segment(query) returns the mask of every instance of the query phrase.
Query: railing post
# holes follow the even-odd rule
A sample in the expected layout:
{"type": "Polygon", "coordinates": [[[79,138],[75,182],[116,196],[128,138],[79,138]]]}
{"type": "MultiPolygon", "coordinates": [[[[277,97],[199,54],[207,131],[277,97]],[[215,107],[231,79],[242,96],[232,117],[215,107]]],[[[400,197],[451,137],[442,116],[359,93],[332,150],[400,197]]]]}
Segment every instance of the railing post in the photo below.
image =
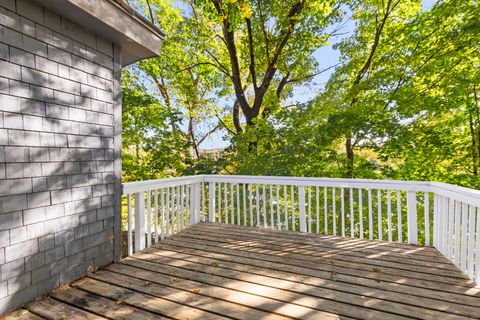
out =
{"type": "Polygon", "coordinates": [[[408,235],[408,242],[411,244],[418,244],[418,237],[417,214],[417,199],[415,191],[407,191],[407,213],[408,235]]]}
{"type": "Polygon", "coordinates": [[[191,223],[192,225],[196,224],[200,222],[200,183],[194,183],[193,186],[192,191],[190,195],[191,199],[191,223]]]}
{"type": "Polygon", "coordinates": [[[215,222],[215,193],[216,189],[215,184],[214,182],[209,182],[209,217],[208,221],[211,222],[215,222]]]}
{"type": "Polygon", "coordinates": [[[143,191],[141,192],[135,193],[134,200],[135,198],[135,251],[142,251],[145,247],[145,219],[144,215],[145,195],[143,191]]]}
{"type": "MultiPolygon", "coordinates": [[[[300,225],[300,231],[303,232],[307,232],[306,225],[306,218],[305,199],[305,191],[304,186],[300,186],[298,187],[299,201],[299,211],[300,215],[299,219],[300,225]]],[[[294,214],[293,211],[292,214],[294,214]]]]}

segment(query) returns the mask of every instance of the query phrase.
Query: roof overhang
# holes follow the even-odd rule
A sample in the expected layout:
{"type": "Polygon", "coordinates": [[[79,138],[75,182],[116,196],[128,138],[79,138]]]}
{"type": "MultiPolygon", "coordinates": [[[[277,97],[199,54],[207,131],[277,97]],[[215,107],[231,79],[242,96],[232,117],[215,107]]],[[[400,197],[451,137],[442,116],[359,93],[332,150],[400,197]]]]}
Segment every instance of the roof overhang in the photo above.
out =
{"type": "Polygon", "coordinates": [[[121,0],[34,0],[42,5],[87,29],[119,45],[122,49],[122,65],[125,66],[142,59],[160,55],[164,35],[160,30],[144,18],[121,0]]]}

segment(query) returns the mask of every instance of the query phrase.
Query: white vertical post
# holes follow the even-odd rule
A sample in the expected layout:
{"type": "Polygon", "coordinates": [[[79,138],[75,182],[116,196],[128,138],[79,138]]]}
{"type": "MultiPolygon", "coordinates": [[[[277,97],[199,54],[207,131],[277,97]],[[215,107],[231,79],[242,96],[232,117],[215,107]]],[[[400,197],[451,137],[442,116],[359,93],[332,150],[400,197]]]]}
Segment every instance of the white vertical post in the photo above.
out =
{"type": "Polygon", "coordinates": [[[228,194],[227,192],[228,184],[226,183],[223,184],[224,192],[224,198],[223,202],[225,210],[225,223],[227,224],[229,223],[228,208],[228,194]]]}
{"type": "Polygon", "coordinates": [[[344,188],[341,188],[341,236],[344,237],[345,237],[345,211],[344,196],[345,198],[344,188]]]}
{"type": "Polygon", "coordinates": [[[284,218],[285,230],[287,230],[289,229],[288,212],[288,207],[287,190],[287,186],[285,185],[283,186],[284,194],[284,218]]]}
{"type": "Polygon", "coordinates": [[[233,183],[230,183],[230,195],[231,213],[231,223],[234,224],[234,213],[235,209],[234,202],[234,187],[233,183]]]}
{"type": "Polygon", "coordinates": [[[272,229],[275,228],[274,214],[273,203],[273,193],[272,188],[273,190],[273,185],[269,185],[269,195],[270,215],[270,225],[272,229]]]}
{"type": "Polygon", "coordinates": [[[336,236],[337,234],[337,227],[336,222],[337,222],[336,203],[336,188],[334,187],[332,187],[332,223],[333,235],[336,236]]]}
{"type": "Polygon", "coordinates": [[[196,224],[200,222],[200,188],[200,183],[197,183],[192,185],[192,190],[190,194],[192,202],[191,209],[191,214],[190,216],[192,225],[196,224]]]}
{"type": "MultiPolygon", "coordinates": [[[[454,236],[454,232],[455,232],[455,240],[457,239],[456,236],[460,232],[455,230],[460,227],[459,220],[455,218],[455,204],[453,200],[454,199],[450,199],[448,209],[448,217],[447,248],[447,257],[452,260],[458,256],[458,251],[459,250],[455,251],[456,246],[460,244],[458,241],[453,242],[454,236]]],[[[458,208],[459,203],[460,202],[456,202],[458,208]]]]}
{"type": "Polygon", "coordinates": [[[203,182],[200,183],[201,187],[200,191],[201,199],[201,212],[200,210],[201,221],[204,222],[205,220],[205,210],[206,212],[205,203],[205,183],[203,182]]]}
{"type": "Polygon", "coordinates": [[[164,199],[165,193],[165,191],[162,187],[161,191],[160,196],[161,218],[160,227],[160,236],[161,240],[164,240],[165,226],[166,223],[165,218],[165,203],[164,199]]]}
{"type": "MultiPolygon", "coordinates": [[[[460,254],[460,239],[461,217],[461,204],[459,201],[455,201],[455,204],[451,204],[454,205],[453,213],[454,219],[452,223],[454,223],[454,231],[455,235],[453,236],[451,241],[454,241],[454,257],[451,261],[458,266],[460,266],[460,262],[459,258],[460,254]]],[[[453,203],[454,201],[453,199],[449,200],[453,203]]]]}
{"type": "Polygon", "coordinates": [[[363,221],[363,202],[362,189],[360,188],[358,189],[359,205],[359,223],[360,235],[360,239],[362,239],[364,238],[363,221]]]}
{"type": "Polygon", "coordinates": [[[237,221],[237,225],[241,225],[240,218],[240,212],[241,208],[240,201],[240,184],[236,184],[236,203],[237,221]]]}
{"type": "MultiPolygon", "coordinates": [[[[397,228],[398,238],[398,242],[401,243],[403,242],[403,235],[402,216],[402,207],[401,194],[401,190],[397,190],[397,228]]],[[[407,205],[407,211],[408,209],[408,203],[407,205]]],[[[415,203],[416,205],[416,201],[415,199],[415,203]]],[[[415,226],[417,225],[415,222],[415,226]]],[[[408,216],[408,211],[407,214],[408,216]]]]}
{"type": "Polygon", "coordinates": [[[391,242],[392,242],[392,215],[391,196],[391,191],[389,190],[387,190],[387,227],[388,241],[391,242]]]}
{"type": "Polygon", "coordinates": [[[246,219],[247,213],[246,209],[247,205],[246,198],[246,185],[245,183],[242,185],[243,189],[243,223],[245,227],[247,224],[246,219]]]}
{"type": "Polygon", "coordinates": [[[349,190],[349,195],[350,213],[350,218],[351,238],[354,238],[355,231],[354,220],[354,207],[353,194],[353,190],[351,187],[349,190]]]}
{"type": "Polygon", "coordinates": [[[127,204],[128,208],[127,215],[127,229],[128,239],[127,243],[128,249],[128,256],[130,256],[133,254],[132,237],[132,217],[131,198],[131,194],[127,194],[127,204]]]}
{"type": "Polygon", "coordinates": [[[438,197],[440,197],[436,194],[434,194],[433,221],[433,246],[437,248],[438,248],[439,221],[439,210],[438,206],[439,204],[438,197]]]}
{"type": "Polygon", "coordinates": [[[147,235],[147,247],[150,247],[151,245],[151,191],[147,191],[147,219],[146,223],[147,235]]]}
{"type": "Polygon", "coordinates": [[[425,227],[424,225],[425,235],[425,245],[428,246],[430,245],[430,218],[429,213],[430,209],[429,200],[429,194],[430,193],[426,192],[424,194],[424,219],[425,227]]]}
{"type": "Polygon", "coordinates": [[[255,191],[256,205],[256,226],[259,227],[260,225],[260,207],[259,200],[260,202],[259,189],[260,189],[259,185],[256,185],[255,191]]]}
{"type": "Polygon", "coordinates": [[[317,234],[320,233],[320,215],[319,211],[320,207],[319,196],[319,188],[317,185],[316,190],[316,232],[317,234]]]}
{"type": "Polygon", "coordinates": [[[311,199],[311,187],[308,187],[308,232],[311,233],[311,206],[312,208],[311,199]]]}
{"type": "Polygon", "coordinates": [[[377,191],[377,198],[378,222],[378,236],[379,240],[382,240],[383,236],[383,226],[382,207],[382,192],[379,188],[377,191]]]}
{"type": "Polygon", "coordinates": [[[168,238],[170,234],[170,223],[171,225],[170,218],[170,209],[171,211],[170,204],[170,198],[171,200],[170,193],[170,187],[167,187],[166,191],[165,200],[166,208],[165,221],[166,237],[168,238]]]}
{"type": "Polygon", "coordinates": [[[281,227],[281,220],[280,213],[281,209],[280,202],[280,188],[278,184],[276,186],[276,199],[277,207],[276,205],[277,212],[276,210],[277,222],[277,227],[280,231],[281,227]]]}
{"type": "Polygon", "coordinates": [[[306,217],[305,198],[305,191],[304,186],[299,186],[298,188],[299,206],[300,232],[307,232],[306,223],[306,217]]]}
{"type": "Polygon", "coordinates": [[[292,227],[292,231],[296,231],[296,226],[295,209],[295,194],[294,185],[291,185],[291,209],[292,217],[291,215],[292,227]]]}
{"type": "Polygon", "coordinates": [[[417,217],[417,205],[416,192],[414,191],[408,191],[407,194],[407,213],[408,235],[408,242],[411,244],[418,244],[418,240],[417,217]]]}
{"type": "Polygon", "coordinates": [[[185,200],[185,186],[183,185],[179,187],[180,189],[179,195],[180,201],[180,213],[178,216],[179,220],[180,218],[179,226],[179,230],[183,230],[185,226],[186,211],[184,210],[185,208],[184,202],[185,200]]]}
{"type": "Polygon", "coordinates": [[[215,183],[213,182],[209,182],[209,214],[208,218],[209,217],[208,221],[211,222],[215,222],[215,183]]]}
{"type": "Polygon", "coordinates": [[[185,188],[185,214],[185,221],[186,227],[187,227],[192,224],[192,210],[193,212],[192,205],[192,199],[193,185],[186,185],[185,188]]]}
{"type": "Polygon", "coordinates": [[[461,205],[462,216],[461,225],[461,244],[460,242],[461,250],[460,258],[461,264],[460,263],[460,268],[465,274],[467,271],[467,236],[468,230],[467,232],[468,222],[468,208],[467,204],[463,203],[461,205]]]}
{"type": "MultiPolygon", "coordinates": [[[[474,274],[474,244],[475,224],[475,218],[476,214],[475,211],[476,211],[474,206],[473,205],[469,205],[469,217],[468,228],[467,251],[467,275],[471,278],[473,278],[474,274]]],[[[477,250],[480,250],[478,247],[477,250]]]]}
{"type": "Polygon", "coordinates": [[[158,190],[154,190],[154,242],[157,243],[158,243],[159,238],[158,227],[158,190]]]}
{"type": "Polygon", "coordinates": [[[249,192],[249,210],[250,226],[253,226],[253,206],[252,189],[252,184],[249,184],[249,188],[248,186],[249,192]]]}
{"type": "Polygon", "coordinates": [[[480,207],[476,208],[477,213],[476,234],[476,244],[475,261],[474,270],[475,276],[474,280],[476,281],[477,285],[480,285],[480,207]]]}
{"type": "Polygon", "coordinates": [[[144,192],[135,193],[134,200],[135,198],[135,251],[142,251],[145,247],[145,221],[144,212],[145,196],[144,192]]]}
{"type": "Polygon", "coordinates": [[[265,183],[262,187],[262,210],[263,214],[264,226],[266,228],[268,224],[267,218],[266,205],[266,187],[265,183]]]}
{"type": "Polygon", "coordinates": [[[324,234],[327,235],[328,235],[328,195],[327,191],[328,191],[327,187],[324,187],[324,234]]]}
{"type": "Polygon", "coordinates": [[[367,190],[368,198],[368,216],[369,234],[369,239],[372,240],[373,238],[373,214],[372,209],[373,211],[372,202],[372,196],[371,189],[369,189],[367,190]]]}

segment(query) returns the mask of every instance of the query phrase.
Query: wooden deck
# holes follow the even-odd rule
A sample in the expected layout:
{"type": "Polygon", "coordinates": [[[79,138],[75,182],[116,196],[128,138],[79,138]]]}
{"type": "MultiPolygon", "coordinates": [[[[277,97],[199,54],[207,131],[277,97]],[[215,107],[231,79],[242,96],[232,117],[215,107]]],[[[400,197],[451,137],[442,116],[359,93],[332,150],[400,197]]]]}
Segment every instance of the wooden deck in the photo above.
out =
{"type": "Polygon", "coordinates": [[[412,246],[375,241],[277,231],[220,224],[200,224],[189,228],[156,246],[108,267],[53,293],[47,298],[29,304],[21,316],[13,319],[161,319],[283,319],[287,318],[310,319],[441,319],[480,318],[480,290],[453,265],[433,248],[412,246]]]}

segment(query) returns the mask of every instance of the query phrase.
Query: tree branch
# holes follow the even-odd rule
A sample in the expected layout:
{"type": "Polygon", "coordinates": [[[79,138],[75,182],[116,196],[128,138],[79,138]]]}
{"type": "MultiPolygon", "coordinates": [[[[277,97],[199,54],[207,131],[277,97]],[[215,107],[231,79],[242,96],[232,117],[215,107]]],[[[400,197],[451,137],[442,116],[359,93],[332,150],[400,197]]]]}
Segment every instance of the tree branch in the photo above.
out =
{"type": "Polygon", "coordinates": [[[305,0],[300,0],[292,6],[287,16],[287,27],[282,29],[283,36],[281,41],[275,51],[271,61],[268,66],[266,70],[264,78],[260,86],[261,90],[255,95],[255,99],[253,107],[254,113],[258,114],[265,95],[276,72],[276,65],[281,54],[283,50],[294,31],[296,24],[296,16],[300,14],[303,10],[305,6],[305,0]]]}
{"type": "Polygon", "coordinates": [[[266,52],[267,60],[270,64],[270,45],[269,38],[265,25],[265,18],[263,12],[263,2],[262,0],[258,0],[259,13],[260,21],[260,27],[262,31],[264,37],[265,43],[266,52]]]}
{"type": "Polygon", "coordinates": [[[250,115],[251,109],[245,96],[242,88],[242,84],[240,67],[235,43],[235,36],[233,28],[224,12],[221,5],[220,0],[211,0],[218,14],[223,17],[222,25],[222,29],[224,36],[225,42],[229,55],[232,71],[232,75],[231,79],[233,83],[234,89],[236,96],[245,115],[250,115]]]}
{"type": "Polygon", "coordinates": [[[238,134],[236,133],[232,130],[227,127],[227,126],[223,121],[218,115],[217,113],[216,115],[215,115],[224,128],[228,131],[233,135],[234,135],[238,134]]]}
{"type": "Polygon", "coordinates": [[[312,74],[307,75],[303,77],[290,79],[287,82],[287,83],[298,82],[311,78],[312,78],[325,72],[331,69],[336,67],[342,63],[338,63],[334,65],[333,65],[319,71],[312,74]]]}
{"type": "Polygon", "coordinates": [[[220,128],[220,124],[217,124],[214,128],[207,132],[202,138],[197,141],[197,145],[199,145],[204,142],[206,138],[207,138],[216,131],[220,128]]]}
{"type": "Polygon", "coordinates": [[[251,21],[249,18],[245,18],[245,21],[247,25],[248,41],[249,54],[250,62],[249,70],[252,78],[252,82],[255,92],[257,89],[257,83],[255,65],[254,49],[253,44],[253,34],[252,30],[251,21]]]}

